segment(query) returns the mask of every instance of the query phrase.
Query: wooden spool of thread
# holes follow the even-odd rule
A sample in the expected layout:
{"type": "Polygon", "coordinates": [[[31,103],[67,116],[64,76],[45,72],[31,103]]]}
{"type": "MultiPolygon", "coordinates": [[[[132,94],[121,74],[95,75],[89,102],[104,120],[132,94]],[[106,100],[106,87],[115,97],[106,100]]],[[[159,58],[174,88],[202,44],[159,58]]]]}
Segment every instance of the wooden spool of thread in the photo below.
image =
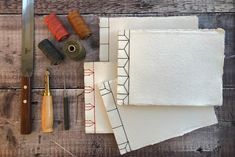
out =
{"type": "Polygon", "coordinates": [[[91,31],[88,26],[85,22],[84,20],[78,11],[74,10],[70,12],[69,13],[67,17],[69,22],[72,26],[74,30],[78,35],[81,39],[83,39],[87,38],[92,34],[91,31]]]}
{"type": "Polygon", "coordinates": [[[62,23],[56,15],[55,13],[52,13],[48,15],[44,18],[44,22],[47,26],[49,30],[53,35],[56,39],[58,41],[60,41],[67,38],[69,35],[68,31],[65,28],[62,23]]]}

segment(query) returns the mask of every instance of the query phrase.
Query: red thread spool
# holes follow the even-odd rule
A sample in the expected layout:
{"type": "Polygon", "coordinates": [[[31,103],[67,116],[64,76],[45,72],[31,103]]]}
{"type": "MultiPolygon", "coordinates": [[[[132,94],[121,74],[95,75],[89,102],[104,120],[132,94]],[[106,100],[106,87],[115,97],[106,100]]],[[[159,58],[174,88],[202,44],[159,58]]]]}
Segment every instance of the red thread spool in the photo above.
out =
{"type": "Polygon", "coordinates": [[[56,15],[55,13],[52,13],[48,15],[44,18],[44,22],[47,26],[49,30],[53,35],[56,39],[58,41],[60,41],[67,38],[69,35],[68,31],[65,28],[62,23],[56,15]]]}

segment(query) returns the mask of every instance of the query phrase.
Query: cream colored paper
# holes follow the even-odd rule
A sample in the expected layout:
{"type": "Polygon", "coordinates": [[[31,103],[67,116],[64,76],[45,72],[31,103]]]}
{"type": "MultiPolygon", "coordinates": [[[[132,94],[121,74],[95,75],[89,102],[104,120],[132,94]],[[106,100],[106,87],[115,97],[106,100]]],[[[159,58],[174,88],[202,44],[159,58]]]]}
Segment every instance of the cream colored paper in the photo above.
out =
{"type": "Polygon", "coordinates": [[[177,28],[186,29],[190,28],[193,29],[197,29],[198,27],[198,18],[195,16],[176,16],[174,17],[114,17],[110,18],[108,17],[104,17],[100,18],[100,61],[108,61],[116,63],[117,61],[118,38],[118,34],[119,30],[130,29],[173,29],[177,28]]]}
{"type": "Polygon", "coordinates": [[[116,64],[105,62],[104,63],[100,62],[89,62],[85,63],[84,64],[84,74],[85,94],[85,129],[86,133],[112,133],[112,130],[109,123],[108,119],[102,100],[101,96],[99,95],[99,91],[96,86],[96,84],[105,81],[116,78],[116,64]]]}
{"type": "Polygon", "coordinates": [[[108,116],[110,122],[114,133],[117,144],[121,154],[124,154],[131,151],[169,139],[175,137],[183,135],[196,129],[212,125],[217,123],[217,119],[213,107],[191,107],[187,106],[183,107],[163,106],[125,106],[117,105],[115,100],[116,92],[116,81],[109,81],[100,84],[99,87],[108,116]]]}
{"type": "Polygon", "coordinates": [[[221,29],[215,30],[128,30],[120,31],[119,38],[118,63],[118,72],[117,103],[120,105],[127,104],[134,105],[176,105],[180,106],[184,105],[191,106],[207,106],[222,105],[222,81],[224,57],[224,36],[225,32],[221,29]]]}
{"type": "MultiPolygon", "coordinates": [[[[198,19],[195,15],[191,17],[171,17],[167,18],[163,17],[135,17],[113,18],[100,18],[100,41],[105,43],[100,45],[100,54],[106,56],[105,62],[109,60],[116,62],[117,52],[117,48],[118,44],[117,41],[118,27],[123,29],[126,28],[155,28],[155,26],[159,28],[187,28],[198,29],[198,19]],[[112,36],[110,33],[110,38],[112,38],[111,42],[107,42],[109,37],[107,35],[110,24],[112,26],[111,31],[112,29],[112,36]],[[108,46],[112,47],[109,49],[112,50],[109,54],[107,50],[108,50],[108,46]],[[107,58],[108,54],[110,57],[107,58]]],[[[107,78],[106,75],[110,72],[104,73],[105,70],[100,72],[103,69],[107,69],[108,63],[94,63],[99,66],[99,71],[96,71],[93,68],[93,63],[84,65],[85,71],[84,75],[85,75],[84,80],[86,87],[85,97],[86,109],[85,113],[86,125],[86,133],[107,133],[112,132],[105,110],[101,108],[100,110],[94,110],[94,97],[98,103],[100,107],[104,103],[99,103],[102,101],[100,96],[97,95],[97,91],[89,93],[89,89],[88,86],[92,87],[97,78],[90,73],[100,73],[100,76],[105,76],[103,79],[107,78]],[[98,122],[95,122],[96,116],[98,116],[98,122]],[[95,131],[94,123],[98,129],[95,131]]],[[[110,66],[113,68],[111,73],[115,71],[116,73],[116,67],[110,66]]],[[[106,81],[101,79],[99,80],[106,81]]],[[[116,74],[115,75],[116,78],[116,74]]]]}

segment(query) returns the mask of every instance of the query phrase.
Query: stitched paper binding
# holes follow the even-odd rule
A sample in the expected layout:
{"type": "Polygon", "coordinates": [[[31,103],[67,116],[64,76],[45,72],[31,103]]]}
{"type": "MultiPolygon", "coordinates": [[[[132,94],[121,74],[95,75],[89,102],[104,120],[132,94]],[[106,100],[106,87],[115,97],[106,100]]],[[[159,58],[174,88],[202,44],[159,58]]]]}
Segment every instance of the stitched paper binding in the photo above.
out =
{"type": "Polygon", "coordinates": [[[117,95],[117,103],[118,105],[129,104],[129,85],[130,87],[129,75],[130,61],[129,63],[130,57],[130,30],[125,30],[121,32],[119,32],[118,39],[118,45],[119,43],[118,50],[118,72],[117,95]]]}
{"type": "Polygon", "coordinates": [[[110,19],[108,18],[99,18],[101,19],[99,20],[103,22],[100,22],[100,30],[101,31],[99,32],[105,32],[103,33],[102,34],[104,34],[108,35],[105,37],[108,38],[104,41],[101,41],[102,37],[101,39],[101,34],[102,33],[100,33],[100,52],[105,53],[103,52],[107,52],[107,58],[104,58],[100,57],[101,61],[105,61],[109,62],[110,60],[110,19]]]}
{"type": "MultiPolygon", "coordinates": [[[[121,137],[125,139],[122,141],[119,140],[121,139],[116,139],[117,141],[119,150],[121,154],[123,154],[131,151],[131,147],[127,136],[126,131],[121,118],[116,102],[115,98],[113,93],[109,82],[104,82],[101,86],[100,88],[99,86],[101,96],[103,97],[107,96],[114,101],[111,102],[113,102],[111,106],[113,107],[110,109],[109,110],[106,106],[106,111],[108,114],[108,115],[112,114],[112,116],[115,115],[117,115],[117,117],[119,120],[119,124],[113,125],[115,124],[111,122],[111,125],[114,132],[117,131],[122,132],[119,134],[124,135],[121,137]]],[[[103,98],[104,100],[106,99],[104,98],[103,98]]]]}
{"type": "Polygon", "coordinates": [[[84,69],[84,79],[87,80],[92,80],[89,85],[86,83],[84,91],[85,93],[85,110],[85,115],[89,113],[87,112],[93,112],[93,115],[91,119],[87,119],[86,115],[85,118],[85,125],[86,129],[92,130],[92,132],[96,133],[96,128],[95,111],[95,86],[94,79],[95,81],[94,65],[94,61],[90,69],[84,69]],[[91,98],[91,100],[86,98],[91,98]],[[91,101],[89,103],[89,100],[91,101]]]}

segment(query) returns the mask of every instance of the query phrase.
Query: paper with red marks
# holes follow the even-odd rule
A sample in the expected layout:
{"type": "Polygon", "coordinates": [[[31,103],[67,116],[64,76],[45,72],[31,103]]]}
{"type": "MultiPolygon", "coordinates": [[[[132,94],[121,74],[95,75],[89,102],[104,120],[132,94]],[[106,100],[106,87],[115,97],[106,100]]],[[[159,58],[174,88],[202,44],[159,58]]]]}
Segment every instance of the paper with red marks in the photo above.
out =
{"type": "Polygon", "coordinates": [[[88,62],[84,63],[84,77],[85,91],[84,89],[85,95],[85,132],[88,133],[112,133],[112,131],[103,103],[102,99],[97,88],[96,84],[101,82],[116,78],[116,64],[105,62],[88,62]]]}

